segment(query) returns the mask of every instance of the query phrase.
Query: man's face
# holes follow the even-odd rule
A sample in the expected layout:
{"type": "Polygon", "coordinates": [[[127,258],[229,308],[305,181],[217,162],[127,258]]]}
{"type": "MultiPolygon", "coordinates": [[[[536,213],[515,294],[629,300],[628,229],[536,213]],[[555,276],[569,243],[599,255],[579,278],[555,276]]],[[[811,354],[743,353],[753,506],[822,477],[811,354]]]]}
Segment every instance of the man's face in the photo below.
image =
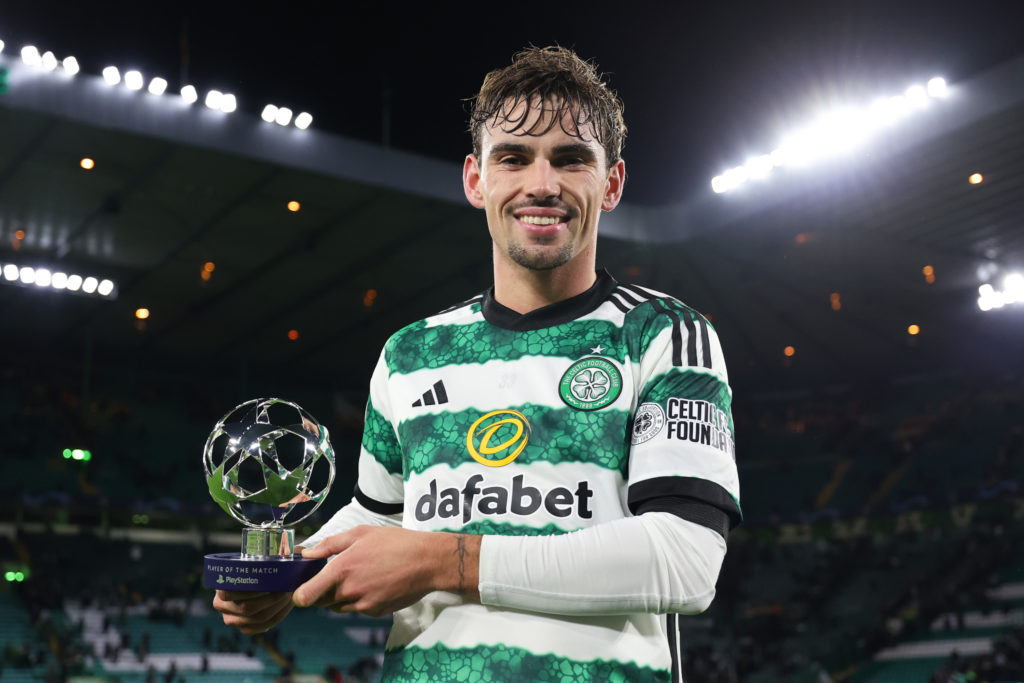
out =
{"type": "MultiPolygon", "coordinates": [[[[466,195],[472,205],[485,210],[490,233],[498,256],[529,270],[549,270],[569,263],[582,253],[596,251],[597,226],[601,210],[611,211],[620,199],[624,177],[624,163],[620,160],[607,169],[604,150],[588,124],[579,132],[567,111],[562,120],[541,135],[523,135],[524,130],[545,130],[549,121],[527,121],[514,132],[504,118],[483,129],[481,139],[481,159],[472,154],[466,157],[463,176],[466,195]]],[[[557,115],[558,107],[547,107],[545,112],[535,103],[525,115],[533,119],[557,115]]],[[[525,103],[507,116],[517,123],[526,107],[525,103]]]]}

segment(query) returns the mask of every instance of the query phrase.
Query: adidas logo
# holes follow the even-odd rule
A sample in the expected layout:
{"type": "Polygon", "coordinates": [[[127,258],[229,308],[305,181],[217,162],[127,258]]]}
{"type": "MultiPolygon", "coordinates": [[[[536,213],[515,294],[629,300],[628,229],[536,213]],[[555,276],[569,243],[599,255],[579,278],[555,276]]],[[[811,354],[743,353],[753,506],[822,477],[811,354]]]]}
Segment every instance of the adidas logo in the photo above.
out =
{"type": "Polygon", "coordinates": [[[412,403],[412,407],[417,407],[428,406],[438,404],[443,404],[448,402],[447,394],[442,380],[438,380],[431,389],[423,393],[422,397],[412,403]]]}

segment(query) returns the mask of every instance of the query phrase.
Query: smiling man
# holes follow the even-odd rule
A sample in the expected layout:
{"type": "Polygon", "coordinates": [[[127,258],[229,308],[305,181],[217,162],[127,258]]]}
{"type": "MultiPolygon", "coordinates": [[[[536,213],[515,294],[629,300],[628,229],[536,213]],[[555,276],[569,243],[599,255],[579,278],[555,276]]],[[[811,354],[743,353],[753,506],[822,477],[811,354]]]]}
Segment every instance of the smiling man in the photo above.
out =
{"type": "Polygon", "coordinates": [[[617,207],[625,179],[621,104],[592,67],[567,49],[531,48],[516,55],[511,66],[490,73],[474,101],[470,124],[474,147],[462,169],[466,198],[484,212],[493,243],[494,287],[483,294],[400,330],[386,343],[371,381],[357,487],[353,500],[306,542],[304,556],[334,558],[318,575],[289,595],[218,593],[214,601],[227,623],[251,634],[281,622],[294,605],[395,616],[384,659],[384,681],[679,681],[683,670],[677,615],[701,612],[711,603],[730,528],[741,519],[729,388],[721,347],[708,320],[675,299],[644,287],[620,284],[595,265],[600,214],[617,207]]]}

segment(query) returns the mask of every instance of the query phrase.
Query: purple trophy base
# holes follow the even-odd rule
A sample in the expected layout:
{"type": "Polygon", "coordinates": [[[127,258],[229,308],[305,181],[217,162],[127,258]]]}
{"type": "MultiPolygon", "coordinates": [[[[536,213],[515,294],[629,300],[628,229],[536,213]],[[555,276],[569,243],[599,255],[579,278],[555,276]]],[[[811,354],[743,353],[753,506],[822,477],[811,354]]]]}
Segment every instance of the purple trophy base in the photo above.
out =
{"type": "Polygon", "coordinates": [[[326,563],[326,559],[303,559],[299,554],[288,558],[244,559],[239,552],[207,554],[204,559],[203,584],[205,588],[251,592],[287,592],[292,591],[315,575],[326,563]]]}

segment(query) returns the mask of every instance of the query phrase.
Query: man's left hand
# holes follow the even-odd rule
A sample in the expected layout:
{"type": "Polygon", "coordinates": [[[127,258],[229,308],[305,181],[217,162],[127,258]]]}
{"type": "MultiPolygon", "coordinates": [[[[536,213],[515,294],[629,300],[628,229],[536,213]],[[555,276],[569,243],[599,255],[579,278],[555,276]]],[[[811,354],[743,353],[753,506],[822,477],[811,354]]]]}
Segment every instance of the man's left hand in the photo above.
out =
{"type": "Polygon", "coordinates": [[[478,579],[480,536],[440,532],[427,532],[391,527],[358,526],[345,532],[329,537],[314,547],[302,550],[304,558],[323,558],[336,555],[318,574],[295,590],[293,597],[295,605],[326,607],[338,612],[360,612],[372,616],[383,616],[413,604],[429,592],[440,590],[456,592],[471,601],[479,600],[478,579]]]}

